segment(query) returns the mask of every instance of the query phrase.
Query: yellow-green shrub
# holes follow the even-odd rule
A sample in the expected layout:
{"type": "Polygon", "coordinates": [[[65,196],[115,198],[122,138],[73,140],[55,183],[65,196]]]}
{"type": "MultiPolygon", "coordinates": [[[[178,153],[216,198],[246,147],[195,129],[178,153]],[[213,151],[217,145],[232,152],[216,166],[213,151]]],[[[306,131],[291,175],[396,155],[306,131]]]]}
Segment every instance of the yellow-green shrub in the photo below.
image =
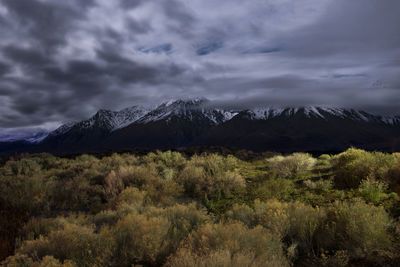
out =
{"type": "Polygon", "coordinates": [[[95,265],[100,266],[106,265],[113,255],[114,243],[113,239],[110,234],[106,229],[98,234],[94,233],[93,229],[86,226],[73,224],[66,224],[63,229],[50,232],[46,237],[42,236],[37,239],[30,241],[26,241],[18,251],[19,253],[28,255],[34,259],[43,259],[47,254],[63,262],[65,260],[71,260],[79,266],[91,266],[95,265]]]}
{"type": "Polygon", "coordinates": [[[238,266],[243,263],[248,263],[252,261],[259,264],[263,263],[267,266],[290,266],[283,254],[282,244],[278,238],[259,225],[251,230],[241,223],[229,223],[227,224],[205,224],[196,231],[192,232],[175,255],[169,258],[166,266],[188,266],[185,264],[192,264],[195,266],[226,266],[238,266]]]}
{"type": "Polygon", "coordinates": [[[113,229],[113,235],[116,241],[116,252],[113,265],[118,266],[129,266],[132,264],[154,264],[158,262],[163,254],[166,247],[166,241],[168,232],[171,225],[167,218],[161,217],[147,217],[146,215],[138,214],[129,214],[118,222],[113,229]]]}
{"type": "Polygon", "coordinates": [[[219,190],[224,196],[229,196],[245,187],[245,181],[243,178],[235,168],[237,160],[232,157],[223,158],[223,157],[212,154],[207,156],[200,157],[198,156],[194,156],[184,169],[180,173],[179,177],[176,177],[176,181],[184,186],[185,192],[193,196],[202,197],[206,196],[213,198],[219,190]]]}
{"type": "Polygon", "coordinates": [[[302,153],[294,153],[286,157],[282,156],[276,156],[268,159],[268,165],[273,172],[275,172],[278,177],[287,178],[295,178],[304,175],[308,171],[315,165],[316,161],[310,154],[302,153]]]}
{"type": "Polygon", "coordinates": [[[383,207],[377,207],[373,205],[369,205],[361,201],[354,202],[336,202],[333,207],[329,209],[327,216],[327,220],[320,232],[316,242],[318,246],[327,250],[347,250],[351,259],[365,259],[370,260],[382,251],[390,252],[392,247],[392,238],[389,232],[389,228],[391,225],[391,219],[383,207]]]}
{"type": "Polygon", "coordinates": [[[369,178],[379,180],[384,180],[390,168],[395,161],[393,155],[377,152],[365,152],[367,151],[352,148],[334,157],[334,164],[333,168],[335,172],[334,181],[336,188],[342,189],[357,188],[363,180],[369,178]]]}

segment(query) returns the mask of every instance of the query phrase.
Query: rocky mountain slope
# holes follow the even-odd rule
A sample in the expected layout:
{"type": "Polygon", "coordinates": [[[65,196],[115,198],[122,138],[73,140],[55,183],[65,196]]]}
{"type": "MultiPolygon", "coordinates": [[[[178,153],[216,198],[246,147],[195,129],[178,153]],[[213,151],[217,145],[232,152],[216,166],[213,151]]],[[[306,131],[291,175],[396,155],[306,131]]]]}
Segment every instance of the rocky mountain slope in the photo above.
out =
{"type": "Polygon", "coordinates": [[[373,149],[389,151],[399,150],[400,128],[400,116],[381,116],[358,110],[328,107],[319,107],[315,106],[278,108],[268,107],[234,110],[228,110],[211,105],[208,100],[200,98],[196,99],[177,100],[165,102],[152,109],[135,106],[118,111],[100,110],[92,117],[80,122],[66,124],[39,139],[28,139],[10,143],[0,143],[0,149],[6,153],[11,152],[32,151],[36,152],[43,151],[62,153],[83,152],[140,148],[160,149],[196,146],[223,146],[247,149],[258,151],[272,150],[281,151],[337,151],[352,146],[368,149],[373,149]]]}

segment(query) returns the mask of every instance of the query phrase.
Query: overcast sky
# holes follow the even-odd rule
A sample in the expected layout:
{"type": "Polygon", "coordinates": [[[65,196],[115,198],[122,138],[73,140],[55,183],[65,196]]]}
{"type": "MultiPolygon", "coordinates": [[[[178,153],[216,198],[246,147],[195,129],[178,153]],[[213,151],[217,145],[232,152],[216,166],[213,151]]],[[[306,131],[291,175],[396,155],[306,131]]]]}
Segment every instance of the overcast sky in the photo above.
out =
{"type": "Polygon", "coordinates": [[[153,104],[170,98],[202,96],[212,100],[250,105],[280,105],[284,106],[319,105],[350,107],[390,113],[400,113],[400,0],[172,0],[0,0],[0,130],[21,127],[54,127],[61,122],[85,119],[101,107],[116,110],[136,104],[153,104]]]}

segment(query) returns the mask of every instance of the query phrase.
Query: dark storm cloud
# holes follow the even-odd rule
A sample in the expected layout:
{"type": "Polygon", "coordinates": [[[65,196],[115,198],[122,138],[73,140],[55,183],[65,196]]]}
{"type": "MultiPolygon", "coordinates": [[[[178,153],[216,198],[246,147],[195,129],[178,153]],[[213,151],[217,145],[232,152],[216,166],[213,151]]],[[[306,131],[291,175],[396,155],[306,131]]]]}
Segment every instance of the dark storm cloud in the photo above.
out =
{"type": "MultiPolygon", "coordinates": [[[[9,18],[14,25],[22,32],[26,33],[32,40],[29,41],[39,42],[40,48],[50,49],[57,45],[61,45],[65,40],[65,34],[71,29],[73,21],[83,15],[82,8],[60,4],[54,1],[47,2],[35,0],[3,0],[2,3],[7,9],[9,18]]],[[[82,1],[82,7],[85,7],[90,4],[90,1],[82,1]]]]}
{"type": "Polygon", "coordinates": [[[283,0],[222,0],[217,2],[213,0],[145,0],[73,0],[67,1],[45,0],[2,0],[0,7],[0,128],[37,126],[51,128],[62,122],[87,118],[101,108],[119,109],[136,104],[153,104],[168,98],[203,96],[224,105],[249,106],[276,105],[287,106],[310,105],[328,105],[356,107],[393,114],[399,110],[400,96],[400,15],[400,2],[396,0],[305,0],[301,1],[283,0]]]}
{"type": "Polygon", "coordinates": [[[4,56],[12,61],[26,65],[39,66],[49,63],[50,61],[47,55],[46,55],[39,50],[35,49],[31,49],[21,48],[16,46],[10,45],[2,47],[2,52],[3,56],[4,56]]]}
{"type": "Polygon", "coordinates": [[[7,64],[0,61],[0,77],[6,74],[11,70],[11,66],[7,64]]]}

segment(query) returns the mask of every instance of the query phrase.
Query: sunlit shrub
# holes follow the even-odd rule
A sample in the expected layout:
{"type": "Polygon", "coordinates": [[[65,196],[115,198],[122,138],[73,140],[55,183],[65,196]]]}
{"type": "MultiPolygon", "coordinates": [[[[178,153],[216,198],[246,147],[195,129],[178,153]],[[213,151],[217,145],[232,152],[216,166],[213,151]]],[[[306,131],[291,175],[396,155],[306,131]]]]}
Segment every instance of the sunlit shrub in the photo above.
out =
{"type": "Polygon", "coordinates": [[[320,155],[317,159],[317,163],[315,163],[319,166],[329,166],[331,162],[332,157],[330,155],[326,154],[324,154],[320,155]]]}
{"type": "Polygon", "coordinates": [[[116,173],[122,180],[125,186],[135,186],[140,188],[142,186],[148,182],[148,180],[152,180],[157,178],[155,173],[157,173],[155,169],[145,165],[142,165],[138,166],[121,167],[116,173]]]}
{"type": "Polygon", "coordinates": [[[245,250],[241,252],[233,253],[227,249],[223,249],[214,251],[210,251],[210,253],[205,255],[199,255],[187,249],[180,249],[177,254],[170,258],[164,266],[167,267],[225,267],[240,267],[244,266],[261,267],[278,267],[289,266],[288,262],[284,259],[275,259],[267,261],[262,257],[256,257],[254,253],[249,251],[245,250]]]}
{"type": "Polygon", "coordinates": [[[272,158],[268,159],[268,164],[272,171],[275,172],[278,177],[287,178],[295,178],[303,175],[308,171],[315,165],[316,161],[310,154],[300,153],[295,153],[286,157],[282,156],[276,156],[272,158]]]}
{"type": "Polygon", "coordinates": [[[289,200],[291,199],[291,195],[293,192],[295,188],[294,183],[292,180],[281,178],[271,178],[260,183],[254,191],[254,196],[262,200],[266,200],[274,198],[276,199],[283,200],[289,200]]]}
{"type": "Polygon", "coordinates": [[[394,157],[391,155],[378,152],[368,152],[357,149],[350,149],[334,157],[334,168],[335,174],[334,181],[336,188],[342,189],[357,188],[363,180],[368,178],[372,179],[381,180],[385,179],[388,171],[394,162],[394,157]]]}
{"type": "Polygon", "coordinates": [[[184,190],[182,186],[172,180],[165,180],[157,178],[157,179],[148,180],[145,185],[142,186],[141,189],[147,191],[147,196],[150,201],[155,204],[166,205],[172,204],[175,202],[175,198],[179,197],[184,190]]]}
{"type": "Polygon", "coordinates": [[[275,200],[271,200],[266,202],[262,202],[256,201],[254,208],[258,223],[269,229],[278,235],[283,239],[288,240],[290,244],[294,244],[300,251],[300,253],[310,253],[313,249],[313,242],[315,234],[318,229],[324,221],[325,212],[319,208],[314,208],[299,202],[285,203],[279,202],[275,200]]]}
{"type": "Polygon", "coordinates": [[[43,259],[36,261],[35,261],[30,257],[24,254],[16,254],[16,255],[8,257],[5,261],[1,262],[2,266],[13,267],[74,267],[77,265],[76,264],[69,260],[64,261],[64,263],[60,263],[60,261],[51,256],[47,256],[43,257],[43,259]]]}
{"type": "Polygon", "coordinates": [[[206,195],[212,198],[220,191],[224,196],[229,196],[235,192],[244,188],[245,186],[245,181],[241,175],[235,170],[234,165],[237,159],[231,158],[225,158],[212,154],[203,158],[201,157],[195,156],[181,172],[176,181],[184,186],[186,193],[199,197],[203,197],[206,195]]]}
{"type": "Polygon", "coordinates": [[[113,253],[113,239],[106,230],[98,234],[94,233],[93,229],[80,225],[68,224],[61,230],[53,231],[46,237],[41,236],[38,240],[26,241],[19,250],[20,253],[28,255],[31,257],[38,257],[38,259],[43,259],[46,255],[50,255],[63,262],[65,260],[71,260],[79,266],[94,266],[92,265],[102,266],[106,264],[110,259],[113,253]]]}
{"type": "Polygon", "coordinates": [[[114,210],[105,210],[96,214],[93,218],[93,222],[96,226],[99,229],[105,226],[110,226],[115,225],[120,218],[120,214],[116,211],[114,210]]]}
{"type": "Polygon", "coordinates": [[[376,204],[380,203],[380,201],[388,197],[388,195],[384,192],[387,190],[388,186],[384,182],[371,179],[367,178],[367,179],[362,181],[360,185],[358,190],[363,198],[368,202],[370,202],[376,204]]]}
{"type": "Polygon", "coordinates": [[[160,252],[160,257],[165,259],[169,255],[174,252],[175,252],[179,245],[182,240],[187,237],[190,232],[197,229],[201,225],[206,222],[209,218],[204,210],[199,210],[194,203],[187,205],[182,205],[178,204],[167,208],[163,208],[151,209],[146,213],[147,216],[152,217],[162,217],[167,219],[170,224],[170,227],[168,231],[167,237],[164,241],[165,244],[162,255],[160,252]]]}
{"type": "Polygon", "coordinates": [[[254,266],[261,266],[262,263],[265,266],[289,266],[283,254],[282,244],[278,238],[260,226],[250,229],[240,223],[231,223],[227,224],[206,224],[190,234],[188,238],[182,245],[175,255],[171,256],[165,266],[189,266],[185,264],[193,264],[193,266],[242,266],[239,264],[245,264],[251,262],[258,263],[254,266]]]}
{"type": "Polygon", "coordinates": [[[310,189],[315,190],[319,192],[326,192],[332,189],[333,187],[333,182],[332,180],[328,180],[320,179],[321,180],[314,181],[310,180],[306,180],[304,181],[304,185],[310,189]]]}
{"type": "Polygon", "coordinates": [[[239,221],[250,227],[255,225],[255,214],[253,209],[246,205],[244,205],[234,204],[232,208],[228,211],[226,212],[225,216],[227,219],[239,221]]]}
{"type": "Polygon", "coordinates": [[[178,152],[167,151],[163,152],[158,151],[157,153],[150,153],[143,157],[144,162],[148,163],[152,162],[155,163],[163,169],[166,168],[173,168],[171,169],[178,168],[182,168],[186,163],[186,158],[182,156],[182,154],[178,152]]]}
{"type": "Polygon", "coordinates": [[[114,260],[114,266],[129,266],[133,263],[138,264],[142,263],[155,264],[164,253],[166,245],[167,235],[170,227],[170,223],[167,218],[161,217],[149,217],[139,214],[129,214],[118,222],[114,228],[113,232],[116,242],[116,254],[114,260]]]}
{"type": "Polygon", "coordinates": [[[104,189],[107,199],[113,199],[123,190],[124,186],[123,179],[122,181],[121,176],[119,176],[114,172],[116,171],[112,171],[105,177],[104,182],[104,189]]]}
{"type": "Polygon", "coordinates": [[[327,250],[345,250],[349,252],[349,256],[353,259],[372,259],[375,255],[381,251],[390,251],[392,247],[392,239],[389,232],[389,228],[391,224],[391,220],[389,216],[386,212],[383,207],[378,207],[359,201],[353,203],[343,202],[337,202],[329,211],[327,217],[327,221],[321,231],[316,241],[317,245],[327,250]]]}

